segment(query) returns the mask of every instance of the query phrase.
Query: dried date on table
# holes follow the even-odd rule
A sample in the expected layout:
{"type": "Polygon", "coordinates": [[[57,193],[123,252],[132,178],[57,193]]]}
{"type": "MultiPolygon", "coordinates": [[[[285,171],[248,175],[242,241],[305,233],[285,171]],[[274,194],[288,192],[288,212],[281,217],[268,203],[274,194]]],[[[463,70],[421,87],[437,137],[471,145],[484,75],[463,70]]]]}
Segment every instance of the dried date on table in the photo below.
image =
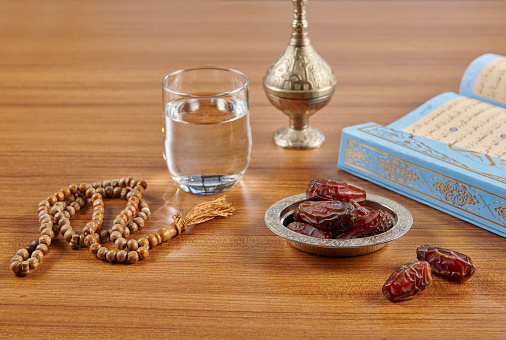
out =
{"type": "Polygon", "coordinates": [[[306,191],[306,197],[310,200],[318,201],[323,200],[336,200],[346,202],[354,201],[362,205],[365,203],[366,197],[366,192],[362,189],[356,186],[343,182],[339,182],[334,180],[324,179],[317,179],[310,182],[306,191]]]}
{"type": "Polygon", "coordinates": [[[346,202],[334,201],[306,201],[299,204],[299,205],[294,212],[294,220],[307,223],[322,230],[334,232],[341,232],[350,228],[354,219],[355,207],[351,204],[346,202]]]}
{"type": "Polygon", "coordinates": [[[429,263],[425,261],[420,261],[416,262],[410,263],[404,265],[391,274],[383,286],[382,291],[386,298],[393,302],[399,302],[411,299],[417,295],[427,287],[432,281],[431,268],[429,263]]]}
{"type": "Polygon", "coordinates": [[[333,238],[333,234],[327,231],[321,230],[312,226],[309,224],[302,222],[292,222],[286,227],[289,229],[298,233],[318,238],[327,239],[333,238]]]}
{"type": "Polygon", "coordinates": [[[421,245],[416,250],[418,259],[426,261],[430,264],[433,272],[441,276],[458,281],[465,281],[469,279],[473,276],[476,269],[469,256],[452,250],[439,247],[425,245],[421,245]]]}
{"type": "Polygon", "coordinates": [[[387,231],[392,228],[393,224],[392,218],[386,211],[380,210],[374,210],[361,217],[356,219],[353,223],[351,228],[340,235],[336,238],[343,239],[350,239],[357,238],[368,237],[380,234],[387,231]]]}

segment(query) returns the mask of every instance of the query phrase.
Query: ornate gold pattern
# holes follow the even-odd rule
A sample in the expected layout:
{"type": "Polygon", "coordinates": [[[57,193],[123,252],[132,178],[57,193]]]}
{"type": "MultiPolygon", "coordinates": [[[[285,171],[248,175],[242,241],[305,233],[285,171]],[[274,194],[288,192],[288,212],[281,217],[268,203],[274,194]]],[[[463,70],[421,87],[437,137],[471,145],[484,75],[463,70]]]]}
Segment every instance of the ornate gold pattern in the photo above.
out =
{"type": "Polygon", "coordinates": [[[360,128],[360,131],[385,140],[422,154],[439,160],[453,166],[458,167],[470,172],[502,183],[506,183],[506,176],[479,170],[480,167],[476,167],[470,166],[464,162],[456,160],[455,156],[468,158],[464,161],[471,161],[478,164],[500,169],[501,172],[506,172],[506,161],[495,158],[492,164],[487,157],[478,158],[476,155],[469,152],[463,153],[463,149],[461,150],[454,147],[449,148],[450,152],[447,154],[442,153],[430,146],[426,145],[421,141],[417,140],[417,136],[394,130],[376,124],[360,128]]]}
{"type": "Polygon", "coordinates": [[[355,143],[348,143],[346,153],[346,162],[351,163],[359,162],[364,160],[366,157],[363,152],[359,149],[355,143]]]}
{"type": "Polygon", "coordinates": [[[475,205],[479,203],[479,201],[467,188],[467,187],[453,180],[451,180],[444,182],[437,182],[432,185],[445,199],[447,201],[454,205],[460,206],[469,205],[475,205]]]}
{"type": "Polygon", "coordinates": [[[414,182],[419,179],[415,172],[410,169],[407,163],[394,158],[387,160],[378,162],[378,164],[383,171],[388,174],[389,177],[399,183],[414,182]]]}
{"type": "Polygon", "coordinates": [[[499,216],[500,216],[504,219],[506,220],[506,207],[502,206],[498,207],[496,207],[495,210],[499,216]]]}
{"type": "MultiPolygon", "coordinates": [[[[460,180],[454,179],[434,170],[408,161],[399,160],[406,163],[408,168],[417,175],[415,183],[405,183],[397,182],[396,185],[386,184],[386,180],[390,180],[388,171],[391,166],[386,160],[395,159],[395,155],[347,137],[346,150],[354,150],[348,146],[352,145],[366,155],[366,160],[360,163],[350,163],[345,154],[345,162],[346,168],[340,164],[343,170],[350,169],[357,169],[350,172],[358,175],[418,201],[474,224],[482,228],[502,236],[506,238],[506,212],[505,197],[464,182],[460,180]],[[459,184],[464,192],[459,194],[455,184],[459,184]],[[459,200],[467,203],[458,205],[452,201],[459,200]],[[446,184],[447,181],[453,181],[453,189],[450,184],[446,184]],[[380,161],[384,171],[380,171],[379,167],[380,161]],[[451,197],[460,194],[459,198],[451,197]],[[442,196],[439,192],[446,192],[442,196]],[[433,188],[438,187],[438,191],[433,188]],[[451,205],[451,209],[446,208],[451,205]],[[437,181],[441,182],[435,185],[437,181]]],[[[381,138],[382,137],[372,133],[368,129],[379,126],[375,124],[362,127],[361,131],[381,138]]],[[[388,140],[394,143],[395,140],[388,140]]],[[[395,163],[399,162],[398,158],[395,163]]]]}

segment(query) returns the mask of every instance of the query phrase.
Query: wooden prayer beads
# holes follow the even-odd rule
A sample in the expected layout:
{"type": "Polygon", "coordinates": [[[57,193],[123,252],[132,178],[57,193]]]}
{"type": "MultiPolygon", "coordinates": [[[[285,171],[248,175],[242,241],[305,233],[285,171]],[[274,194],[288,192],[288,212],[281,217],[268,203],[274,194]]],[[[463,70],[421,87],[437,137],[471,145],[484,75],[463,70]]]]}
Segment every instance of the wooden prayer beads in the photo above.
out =
{"type": "Polygon", "coordinates": [[[177,213],[172,224],[137,240],[131,239],[127,241],[126,238],[145,226],[146,221],[151,213],[146,201],[141,198],[148,185],[144,180],[137,180],[130,177],[107,181],[95,182],[91,185],[83,183],[78,185],[74,184],[64,188],[40,202],[37,209],[40,225],[39,229],[41,236],[23,249],[18,250],[11,260],[10,269],[19,276],[26,276],[32,270],[36,269],[44,256],[48,253],[49,247],[54,239],[60,235],[67,241],[72,249],[78,249],[82,247],[88,247],[91,253],[95,255],[100,259],[106,261],[132,264],[144,259],[149,255],[149,250],[179,235],[190,225],[202,223],[218,216],[227,216],[232,214],[233,209],[224,197],[197,205],[183,220],[181,213],[177,213]],[[116,217],[110,230],[103,230],[104,210],[104,204],[103,197],[127,199],[126,207],[116,217]],[[76,233],[70,224],[70,219],[88,204],[93,206],[92,220],[85,225],[81,234],[76,233]],[[111,241],[118,249],[109,249],[101,244],[111,241]]]}
{"type": "MultiPolygon", "coordinates": [[[[17,251],[16,255],[12,258],[10,267],[13,272],[21,276],[26,276],[30,270],[36,269],[44,256],[48,252],[51,241],[61,234],[73,250],[82,247],[89,247],[90,251],[95,254],[101,259],[105,259],[110,262],[125,262],[126,258],[117,259],[118,250],[109,250],[99,243],[111,241],[121,238],[127,243],[124,237],[128,237],[132,232],[142,228],[150,213],[149,207],[141,197],[148,185],[145,181],[131,178],[123,178],[118,180],[96,182],[91,185],[83,183],[78,185],[73,184],[58,191],[40,202],[37,209],[40,225],[41,236],[25,248],[17,251]],[[126,208],[115,218],[112,231],[102,230],[104,214],[104,204],[103,197],[127,199],[126,208]],[[78,211],[89,204],[93,206],[92,220],[84,226],[81,234],[76,233],[70,225],[70,219],[78,211]]],[[[148,255],[146,251],[142,250],[142,256],[129,255],[130,259],[127,263],[135,263],[140,259],[144,259],[148,255]]],[[[129,250],[136,251],[139,247],[134,248],[132,241],[129,250]]],[[[149,243],[142,241],[143,245],[149,243]]],[[[135,241],[136,246],[139,241],[135,241]]]]}

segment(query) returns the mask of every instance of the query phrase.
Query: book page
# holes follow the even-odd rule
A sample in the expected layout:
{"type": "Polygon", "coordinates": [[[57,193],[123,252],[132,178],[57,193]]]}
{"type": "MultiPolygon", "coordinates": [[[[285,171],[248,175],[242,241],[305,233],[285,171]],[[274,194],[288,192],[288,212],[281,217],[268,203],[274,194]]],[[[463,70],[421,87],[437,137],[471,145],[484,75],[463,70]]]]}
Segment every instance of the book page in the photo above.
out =
{"type": "Polygon", "coordinates": [[[392,128],[390,129],[401,131],[407,127],[415,123],[438,108],[445,103],[455,98],[461,97],[457,93],[451,92],[445,92],[434,97],[419,106],[414,110],[388,125],[387,127],[392,128]]]}
{"type": "Polygon", "coordinates": [[[403,129],[402,131],[466,149],[476,152],[486,154],[506,160],[506,109],[502,108],[470,98],[460,96],[446,102],[419,120],[403,129]]]}
{"type": "Polygon", "coordinates": [[[499,58],[492,61],[483,68],[479,74],[474,85],[473,92],[476,95],[501,102],[506,103],[506,58],[499,58]]]}

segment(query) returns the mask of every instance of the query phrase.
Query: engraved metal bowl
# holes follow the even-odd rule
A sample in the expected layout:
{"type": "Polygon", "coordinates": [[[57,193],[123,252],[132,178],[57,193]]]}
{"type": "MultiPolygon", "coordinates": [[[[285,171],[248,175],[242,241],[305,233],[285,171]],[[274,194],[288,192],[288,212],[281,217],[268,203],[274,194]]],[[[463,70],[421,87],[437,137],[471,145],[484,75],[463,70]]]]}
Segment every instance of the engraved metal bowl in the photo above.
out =
{"type": "Polygon", "coordinates": [[[297,249],[311,254],[335,257],[349,257],[367,254],[374,252],[382,248],[388,243],[402,236],[411,228],[413,221],[412,216],[408,210],[400,204],[394,201],[378,195],[367,194],[365,206],[374,210],[380,209],[389,213],[393,219],[394,223],[393,227],[389,230],[385,232],[374,236],[354,239],[322,239],[309,236],[298,233],[291,230],[286,227],[293,219],[292,215],[297,206],[302,202],[306,200],[306,193],[285,198],[275,203],[266,210],[264,217],[265,222],[268,228],[276,234],[288,240],[291,245],[297,249]]]}

